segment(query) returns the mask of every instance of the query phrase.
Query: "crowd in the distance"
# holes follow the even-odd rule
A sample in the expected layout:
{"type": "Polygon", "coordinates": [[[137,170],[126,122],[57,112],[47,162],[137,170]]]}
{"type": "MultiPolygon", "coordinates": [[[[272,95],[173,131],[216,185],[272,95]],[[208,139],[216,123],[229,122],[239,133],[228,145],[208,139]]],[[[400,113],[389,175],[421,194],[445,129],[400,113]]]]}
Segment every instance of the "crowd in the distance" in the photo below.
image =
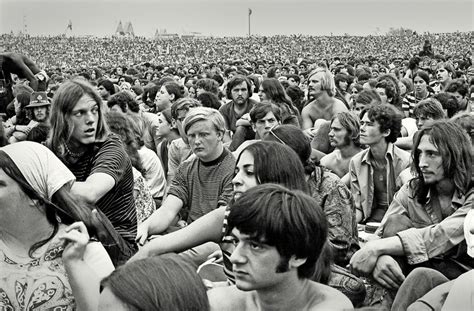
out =
{"type": "Polygon", "coordinates": [[[272,37],[188,39],[158,42],[138,38],[127,40],[90,38],[4,36],[11,52],[0,53],[3,78],[0,93],[0,231],[0,308],[19,310],[53,308],[91,310],[344,310],[371,308],[391,310],[467,310],[472,309],[474,253],[474,165],[474,81],[467,32],[421,36],[381,37],[272,37]],[[171,52],[158,54],[160,44],[171,52]]]}

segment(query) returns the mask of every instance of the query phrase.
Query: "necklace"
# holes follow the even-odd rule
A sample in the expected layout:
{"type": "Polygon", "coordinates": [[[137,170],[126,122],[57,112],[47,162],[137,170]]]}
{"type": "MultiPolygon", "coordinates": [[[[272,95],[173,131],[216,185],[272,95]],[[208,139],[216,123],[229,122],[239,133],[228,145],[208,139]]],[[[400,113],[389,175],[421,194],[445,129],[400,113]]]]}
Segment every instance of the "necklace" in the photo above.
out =
{"type": "Polygon", "coordinates": [[[67,143],[65,143],[64,146],[67,154],[74,158],[80,158],[85,152],[86,151],[82,151],[79,153],[75,153],[70,150],[70,148],[69,148],[67,143]]]}

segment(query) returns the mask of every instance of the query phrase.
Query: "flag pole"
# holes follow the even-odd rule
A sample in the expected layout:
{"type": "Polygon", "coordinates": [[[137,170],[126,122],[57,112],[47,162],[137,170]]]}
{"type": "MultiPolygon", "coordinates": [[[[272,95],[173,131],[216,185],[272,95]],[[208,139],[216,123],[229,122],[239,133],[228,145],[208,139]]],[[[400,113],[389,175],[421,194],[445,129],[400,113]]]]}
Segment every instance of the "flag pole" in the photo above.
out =
{"type": "Polygon", "coordinates": [[[250,38],[251,35],[251,17],[252,11],[249,7],[248,12],[248,34],[250,38]]]}

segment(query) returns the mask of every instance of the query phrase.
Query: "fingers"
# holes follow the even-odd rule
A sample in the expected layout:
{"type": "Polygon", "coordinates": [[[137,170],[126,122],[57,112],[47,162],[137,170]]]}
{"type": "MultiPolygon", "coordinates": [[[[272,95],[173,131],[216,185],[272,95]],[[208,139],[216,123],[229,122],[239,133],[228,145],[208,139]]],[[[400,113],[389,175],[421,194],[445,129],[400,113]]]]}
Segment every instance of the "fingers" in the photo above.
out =
{"type": "Polygon", "coordinates": [[[399,287],[397,283],[392,280],[391,278],[384,274],[381,274],[377,276],[374,276],[374,278],[379,284],[388,289],[396,289],[399,287]]]}
{"type": "Polygon", "coordinates": [[[68,242],[71,242],[83,245],[86,245],[89,241],[89,236],[82,233],[77,230],[73,230],[66,233],[62,234],[59,238],[68,242]]]}
{"type": "Polygon", "coordinates": [[[400,285],[404,282],[405,278],[405,277],[399,265],[395,262],[394,264],[388,266],[389,271],[390,270],[392,277],[393,280],[399,285],[400,285]]]}
{"type": "Polygon", "coordinates": [[[87,235],[88,239],[89,237],[88,232],[86,227],[84,223],[82,222],[76,222],[67,227],[65,231],[68,232],[72,232],[70,231],[76,230],[83,234],[87,235]]]}

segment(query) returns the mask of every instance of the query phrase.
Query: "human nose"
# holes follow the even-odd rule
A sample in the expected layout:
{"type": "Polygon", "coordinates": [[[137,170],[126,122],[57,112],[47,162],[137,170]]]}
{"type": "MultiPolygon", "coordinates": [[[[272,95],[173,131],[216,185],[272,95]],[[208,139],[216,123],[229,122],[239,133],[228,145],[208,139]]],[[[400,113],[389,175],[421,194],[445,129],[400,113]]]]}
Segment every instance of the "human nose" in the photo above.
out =
{"type": "Polygon", "coordinates": [[[419,167],[422,168],[426,168],[428,165],[427,156],[422,153],[420,153],[419,156],[419,167]]]}
{"type": "Polygon", "coordinates": [[[232,183],[235,187],[235,185],[239,185],[242,184],[241,174],[239,171],[238,174],[237,172],[232,180],[232,183]]]}
{"type": "Polygon", "coordinates": [[[230,260],[232,264],[241,264],[245,263],[246,259],[246,257],[244,253],[243,247],[244,246],[240,244],[242,243],[238,243],[233,251],[231,255],[230,260]]]}

